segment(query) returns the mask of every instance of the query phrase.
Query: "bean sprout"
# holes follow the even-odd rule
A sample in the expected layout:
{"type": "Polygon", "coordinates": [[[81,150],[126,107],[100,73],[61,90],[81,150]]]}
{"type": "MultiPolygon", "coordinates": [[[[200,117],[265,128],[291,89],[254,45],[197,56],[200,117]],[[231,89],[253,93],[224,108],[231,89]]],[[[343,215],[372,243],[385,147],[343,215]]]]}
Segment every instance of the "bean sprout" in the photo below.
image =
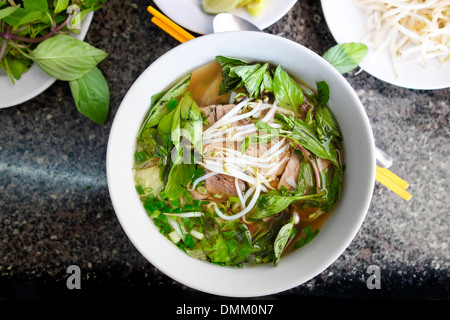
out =
{"type": "Polygon", "coordinates": [[[203,132],[203,140],[204,150],[208,150],[201,160],[196,163],[210,172],[196,179],[189,190],[193,190],[199,182],[203,181],[217,174],[222,174],[234,178],[234,184],[242,209],[239,213],[232,215],[225,215],[215,203],[214,209],[218,216],[226,220],[234,220],[242,217],[253,209],[261,192],[266,192],[270,189],[274,189],[270,184],[273,174],[289,157],[280,157],[290,146],[285,138],[275,142],[266,150],[261,150],[259,144],[258,149],[262,154],[258,156],[252,156],[239,150],[237,142],[242,141],[247,136],[258,132],[258,127],[253,123],[238,126],[237,122],[255,115],[262,110],[268,110],[261,120],[276,129],[282,126],[272,121],[276,112],[289,113],[288,110],[278,107],[276,103],[270,104],[260,100],[254,101],[246,97],[221,118],[203,132]],[[239,179],[249,185],[245,192],[241,191],[239,187],[239,179]],[[228,142],[233,142],[231,146],[228,142]]]}
{"type": "Polygon", "coordinates": [[[377,15],[377,18],[374,25],[370,26],[372,30],[367,36],[368,43],[372,45],[376,53],[381,53],[384,49],[388,50],[390,56],[393,64],[396,75],[398,76],[397,61],[406,62],[422,61],[426,68],[428,58],[437,58],[443,63],[447,62],[450,57],[450,0],[357,0],[358,3],[377,15]]]}

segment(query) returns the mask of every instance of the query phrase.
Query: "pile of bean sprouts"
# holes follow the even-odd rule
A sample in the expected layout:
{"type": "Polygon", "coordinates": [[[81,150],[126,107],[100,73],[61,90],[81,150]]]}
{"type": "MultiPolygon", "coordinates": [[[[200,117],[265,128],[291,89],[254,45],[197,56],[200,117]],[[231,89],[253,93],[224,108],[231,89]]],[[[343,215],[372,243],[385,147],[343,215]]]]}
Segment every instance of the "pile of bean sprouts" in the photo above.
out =
{"type": "Polygon", "coordinates": [[[195,180],[189,190],[194,190],[199,183],[217,174],[223,174],[234,178],[236,190],[240,199],[241,211],[233,215],[224,215],[214,202],[215,211],[221,219],[230,220],[238,219],[249,213],[256,203],[260,194],[274,188],[270,185],[271,177],[289,157],[285,155],[285,151],[289,148],[290,144],[285,138],[281,138],[276,141],[266,150],[257,156],[252,156],[242,152],[236,145],[240,145],[248,135],[258,134],[258,128],[252,123],[237,126],[238,121],[262,114],[261,111],[265,110],[264,115],[257,120],[265,122],[275,129],[280,128],[280,124],[273,121],[276,112],[287,114],[291,112],[274,104],[265,103],[260,100],[254,102],[249,98],[245,98],[235,106],[227,113],[210,127],[203,131],[203,144],[204,148],[214,144],[214,156],[206,154],[198,164],[210,172],[195,180]],[[239,187],[239,180],[246,182],[249,187],[243,193],[239,187]]]}
{"type": "Polygon", "coordinates": [[[371,30],[364,42],[371,45],[375,52],[382,52],[387,49],[394,65],[395,71],[398,77],[398,72],[397,61],[406,62],[420,61],[427,67],[427,60],[431,58],[438,58],[442,64],[450,59],[450,0],[356,0],[360,5],[365,7],[368,13],[372,14],[371,26],[368,25],[371,30]]]}

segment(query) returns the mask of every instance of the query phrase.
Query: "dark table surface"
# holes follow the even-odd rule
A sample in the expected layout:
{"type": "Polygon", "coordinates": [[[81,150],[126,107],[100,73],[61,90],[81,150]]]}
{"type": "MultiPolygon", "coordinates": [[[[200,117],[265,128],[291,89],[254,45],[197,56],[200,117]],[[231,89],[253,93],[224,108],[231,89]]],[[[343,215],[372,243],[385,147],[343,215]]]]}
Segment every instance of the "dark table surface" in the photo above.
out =
{"type": "MultiPolygon", "coordinates": [[[[111,90],[110,112],[105,125],[97,125],[76,111],[67,82],[58,81],[37,97],[20,105],[0,110],[0,299],[41,299],[77,296],[93,298],[108,297],[171,297],[208,300],[220,298],[185,287],[169,278],[146,261],[129,240],[118,222],[108,193],[105,164],[108,137],[115,115],[124,96],[137,77],[157,58],[178,45],[177,41],[151,23],[146,7],[154,2],[141,0],[129,1],[110,0],[94,17],[85,41],[111,54],[99,66],[107,79],[111,90]],[[69,290],[66,285],[70,265],[80,266],[81,274],[81,290],[69,290]]],[[[361,100],[370,119],[377,144],[394,156],[395,162],[391,170],[409,182],[413,199],[406,201],[376,182],[370,209],[360,231],[347,249],[331,266],[311,280],[293,289],[268,297],[280,300],[293,298],[410,299],[449,300],[449,174],[449,89],[426,91],[401,88],[383,82],[364,72],[356,74],[356,70],[344,75],[361,100]],[[380,271],[380,289],[368,289],[369,266],[377,266],[380,271]]],[[[319,0],[301,0],[280,20],[264,31],[294,40],[322,55],[335,42],[325,22],[319,0]]]]}

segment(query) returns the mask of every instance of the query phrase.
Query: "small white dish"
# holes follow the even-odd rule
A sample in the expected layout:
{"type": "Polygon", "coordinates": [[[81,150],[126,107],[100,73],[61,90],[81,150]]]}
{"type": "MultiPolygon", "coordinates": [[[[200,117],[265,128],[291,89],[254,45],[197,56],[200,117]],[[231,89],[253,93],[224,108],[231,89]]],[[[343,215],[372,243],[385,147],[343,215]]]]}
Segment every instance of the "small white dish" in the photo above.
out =
{"type": "MultiPolygon", "coordinates": [[[[199,34],[208,34],[213,33],[213,21],[214,15],[208,14],[203,11],[201,7],[202,0],[155,0],[154,2],[163,13],[169,18],[184,28],[199,34]]],[[[280,19],[293,7],[297,0],[266,0],[266,8],[263,13],[255,17],[249,14],[245,8],[237,8],[229,12],[236,15],[248,20],[257,26],[262,30],[268,27],[276,22],[280,19]]]]}
{"type": "Polygon", "coordinates": [[[284,291],[304,283],[319,274],[337,259],[347,247],[357,233],[365,217],[371,201],[375,179],[375,161],[374,140],[369,120],[361,103],[353,89],[338,71],[317,54],[293,41],[262,32],[224,32],[202,36],[179,45],[153,62],[134,83],[124,98],[115,117],[109,137],[106,162],[108,186],[113,206],[120,223],[134,245],[151,264],[173,279],[189,287],[212,294],[235,297],[250,297],[268,295],[284,291]],[[217,55],[222,55],[256,61],[265,61],[282,66],[295,76],[315,87],[316,81],[326,80],[330,89],[330,100],[328,105],[339,123],[344,139],[346,166],[341,200],[336,209],[315,239],[306,246],[284,257],[276,268],[271,264],[242,268],[223,267],[190,257],[162,235],[147,214],[136,191],[133,169],[137,135],[150,106],[152,95],[166,89],[180,78],[193,70],[214,60],[217,55]]]}
{"type": "MultiPolygon", "coordinates": [[[[27,101],[35,97],[50,87],[56,80],[45,73],[35,64],[32,64],[29,70],[24,73],[19,80],[15,80],[15,84],[13,84],[4,69],[0,69],[0,108],[5,108],[17,105],[27,101]]],[[[81,23],[80,34],[72,34],[76,38],[82,40],[85,38],[93,17],[93,12],[90,12],[81,23]]]]}
{"type": "MultiPolygon", "coordinates": [[[[373,76],[388,83],[404,88],[428,90],[446,88],[450,87],[450,62],[441,64],[437,58],[429,59],[428,58],[426,68],[422,62],[398,62],[398,76],[395,72],[389,53],[385,51],[376,56],[368,43],[369,52],[360,65],[361,68],[373,76]]],[[[328,26],[334,38],[337,43],[354,42],[362,42],[364,38],[370,31],[369,26],[375,12],[368,12],[357,4],[354,0],[321,0],[323,12],[328,26]]]]}

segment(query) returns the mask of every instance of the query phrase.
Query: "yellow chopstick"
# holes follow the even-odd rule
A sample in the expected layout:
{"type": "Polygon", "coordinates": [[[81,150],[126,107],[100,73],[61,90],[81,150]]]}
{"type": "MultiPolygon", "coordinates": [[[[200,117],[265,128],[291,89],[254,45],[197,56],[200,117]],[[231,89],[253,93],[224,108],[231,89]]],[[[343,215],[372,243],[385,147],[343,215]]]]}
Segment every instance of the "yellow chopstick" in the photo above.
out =
{"type": "MultiPolygon", "coordinates": [[[[152,22],[177,40],[182,43],[195,38],[194,36],[189,33],[169,19],[167,18],[151,6],[148,6],[147,11],[154,16],[151,20],[152,22]]],[[[402,197],[403,199],[408,200],[413,196],[404,189],[408,188],[409,184],[405,181],[387,169],[382,168],[377,165],[376,169],[376,180],[395,193],[402,197]]]]}
{"type": "Polygon", "coordinates": [[[409,185],[408,183],[393,173],[389,169],[382,168],[377,165],[376,176],[376,180],[395,193],[407,201],[413,196],[408,192],[404,189],[407,189],[409,185]]]}
{"type": "Polygon", "coordinates": [[[151,20],[152,22],[163,30],[177,40],[182,43],[189,41],[188,40],[178,33],[172,28],[166,24],[162,21],[155,17],[154,16],[151,20]]]}
{"type": "Polygon", "coordinates": [[[154,16],[151,20],[152,22],[173,37],[182,43],[195,38],[193,35],[188,32],[166,17],[161,13],[151,6],[148,6],[147,11],[154,16]]]}
{"type": "Polygon", "coordinates": [[[409,187],[409,184],[405,181],[393,173],[389,170],[388,169],[377,166],[377,170],[382,174],[387,177],[401,187],[401,188],[406,189],[409,187]]]}

